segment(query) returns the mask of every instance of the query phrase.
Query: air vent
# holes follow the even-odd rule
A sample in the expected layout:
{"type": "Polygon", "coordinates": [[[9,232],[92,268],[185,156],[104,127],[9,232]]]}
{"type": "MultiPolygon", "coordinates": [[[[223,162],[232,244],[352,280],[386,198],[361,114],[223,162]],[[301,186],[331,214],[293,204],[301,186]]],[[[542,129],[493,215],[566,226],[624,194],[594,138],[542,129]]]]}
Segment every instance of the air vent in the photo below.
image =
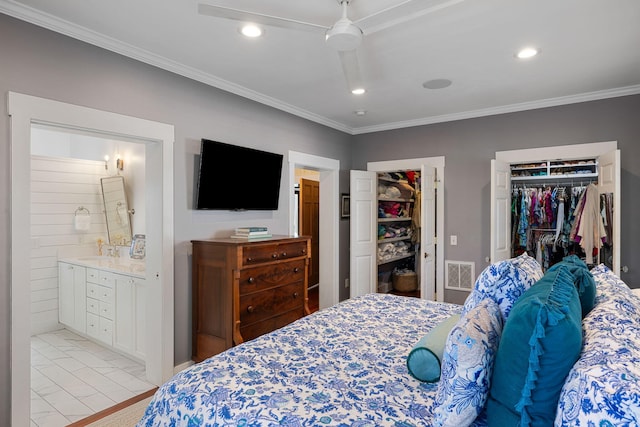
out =
{"type": "Polygon", "coordinates": [[[475,277],[475,262],[469,262],[445,260],[445,288],[448,289],[465,291],[470,292],[473,288],[475,277]]]}

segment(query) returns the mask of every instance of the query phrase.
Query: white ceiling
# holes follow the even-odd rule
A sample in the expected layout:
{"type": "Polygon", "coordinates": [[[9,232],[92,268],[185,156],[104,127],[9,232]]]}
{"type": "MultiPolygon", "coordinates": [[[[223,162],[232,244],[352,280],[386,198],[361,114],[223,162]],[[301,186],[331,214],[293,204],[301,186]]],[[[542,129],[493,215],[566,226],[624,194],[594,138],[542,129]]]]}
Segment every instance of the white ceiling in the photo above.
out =
{"type": "MultiPolygon", "coordinates": [[[[198,14],[198,0],[0,0],[0,12],[16,17],[340,130],[355,134],[640,93],[640,0],[465,0],[365,36],[358,50],[361,73],[368,92],[357,97],[349,92],[337,53],[325,44],[323,34],[267,26],[265,36],[257,40],[246,39],[238,33],[239,22],[198,14]],[[541,48],[541,54],[527,61],[517,60],[513,54],[525,45],[541,48]],[[422,88],[425,81],[438,78],[452,79],[452,86],[437,90],[422,88]],[[357,116],[355,110],[365,110],[367,115],[357,116]]],[[[230,7],[330,26],[340,17],[341,10],[337,0],[200,0],[205,3],[230,7]]],[[[407,0],[350,0],[349,17],[354,21],[407,0]]],[[[434,0],[410,0],[414,3],[434,0]]]]}

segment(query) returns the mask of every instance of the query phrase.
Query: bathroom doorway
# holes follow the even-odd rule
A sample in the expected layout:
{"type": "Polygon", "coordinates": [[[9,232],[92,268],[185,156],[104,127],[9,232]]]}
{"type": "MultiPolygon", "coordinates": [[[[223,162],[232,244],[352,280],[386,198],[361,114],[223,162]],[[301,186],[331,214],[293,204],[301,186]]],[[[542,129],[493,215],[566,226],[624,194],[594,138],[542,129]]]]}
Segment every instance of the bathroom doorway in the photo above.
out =
{"type": "Polygon", "coordinates": [[[149,359],[146,364],[147,378],[152,384],[159,384],[173,375],[173,309],[170,297],[173,293],[173,126],[40,98],[10,92],[8,96],[8,109],[11,120],[11,256],[11,363],[12,367],[11,380],[11,415],[12,425],[27,425],[30,412],[30,343],[31,331],[30,302],[31,234],[31,219],[29,214],[31,207],[30,183],[31,179],[31,135],[33,126],[44,124],[60,128],[122,138],[145,145],[145,181],[159,183],[155,191],[146,191],[144,197],[145,213],[145,224],[147,232],[146,280],[153,285],[147,296],[146,315],[147,335],[159,338],[154,340],[147,340],[149,359]]]}

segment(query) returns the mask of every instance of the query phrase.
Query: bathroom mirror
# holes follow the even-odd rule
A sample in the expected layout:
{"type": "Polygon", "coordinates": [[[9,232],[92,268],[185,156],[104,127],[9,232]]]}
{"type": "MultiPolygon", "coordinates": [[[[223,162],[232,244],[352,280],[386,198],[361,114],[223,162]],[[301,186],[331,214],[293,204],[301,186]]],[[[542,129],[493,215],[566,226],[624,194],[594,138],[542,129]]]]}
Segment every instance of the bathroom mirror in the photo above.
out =
{"type": "Polygon", "coordinates": [[[101,183],[109,244],[121,246],[130,246],[132,239],[132,234],[130,218],[130,213],[126,197],[124,183],[124,177],[120,176],[113,176],[111,177],[101,178],[101,183]]]}

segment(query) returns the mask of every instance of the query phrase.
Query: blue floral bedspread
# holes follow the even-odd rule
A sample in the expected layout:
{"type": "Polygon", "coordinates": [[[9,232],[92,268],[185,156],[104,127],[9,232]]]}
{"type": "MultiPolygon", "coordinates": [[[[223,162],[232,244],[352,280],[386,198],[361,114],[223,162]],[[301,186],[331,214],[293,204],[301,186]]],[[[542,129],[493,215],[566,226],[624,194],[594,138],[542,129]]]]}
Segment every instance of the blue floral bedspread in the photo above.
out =
{"type": "Polygon", "coordinates": [[[580,358],[570,372],[565,382],[560,398],[555,422],[556,426],[591,426],[606,427],[613,426],[630,427],[640,425],[640,297],[632,293],[628,286],[602,264],[592,270],[597,287],[596,306],[583,320],[583,348],[580,358]]]}
{"type": "Polygon", "coordinates": [[[365,296],[348,300],[328,309],[315,313],[274,332],[238,346],[204,361],[178,374],[157,391],[138,426],[430,426],[437,384],[421,383],[409,375],[406,365],[406,358],[413,345],[436,324],[460,310],[461,306],[383,294],[370,294],[365,296]]]}

